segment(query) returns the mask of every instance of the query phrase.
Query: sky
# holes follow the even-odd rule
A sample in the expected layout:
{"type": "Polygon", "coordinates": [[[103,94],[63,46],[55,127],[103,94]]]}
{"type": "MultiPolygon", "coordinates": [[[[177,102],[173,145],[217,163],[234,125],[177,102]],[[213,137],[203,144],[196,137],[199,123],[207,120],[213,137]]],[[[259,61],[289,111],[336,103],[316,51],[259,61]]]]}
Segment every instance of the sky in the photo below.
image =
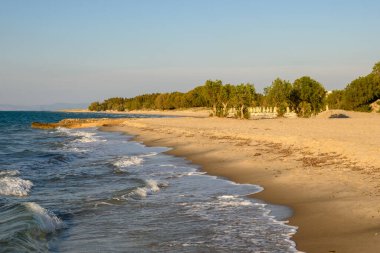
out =
{"type": "Polygon", "coordinates": [[[209,79],[219,79],[226,83],[236,84],[250,82],[260,91],[278,77],[291,81],[305,75],[310,76],[324,85],[327,90],[342,89],[351,81],[359,76],[368,74],[376,62],[380,61],[380,1],[376,0],[285,0],[108,0],[0,0],[0,104],[29,105],[60,103],[87,103],[111,97],[132,97],[139,94],[157,92],[187,91],[209,79]]]}

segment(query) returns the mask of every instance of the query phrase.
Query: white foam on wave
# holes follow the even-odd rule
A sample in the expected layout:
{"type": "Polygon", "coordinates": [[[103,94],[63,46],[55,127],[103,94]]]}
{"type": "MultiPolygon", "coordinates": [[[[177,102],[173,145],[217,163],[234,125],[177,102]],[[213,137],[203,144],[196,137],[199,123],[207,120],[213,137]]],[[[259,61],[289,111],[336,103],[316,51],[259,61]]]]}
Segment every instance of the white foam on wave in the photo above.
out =
{"type": "Polygon", "coordinates": [[[221,200],[227,200],[236,199],[236,196],[232,195],[221,195],[223,196],[219,196],[218,199],[221,200]]]}
{"type": "MultiPolygon", "coordinates": [[[[107,202],[101,201],[102,202],[95,203],[94,206],[95,208],[102,205],[108,206],[112,206],[115,205],[107,202]]],[[[114,199],[118,200],[120,199],[116,198],[114,199]]]]}
{"type": "Polygon", "coordinates": [[[75,147],[72,147],[64,149],[70,152],[82,153],[90,151],[88,149],[84,149],[75,147]]]}
{"type": "MultiPolygon", "coordinates": [[[[67,128],[59,127],[58,126],[57,131],[65,134],[69,136],[80,137],[80,138],[75,140],[74,142],[79,143],[88,143],[95,142],[100,140],[99,137],[95,135],[97,134],[95,133],[88,132],[73,130],[67,128]]],[[[102,141],[107,141],[105,140],[101,140],[102,141]]]]}
{"type": "Polygon", "coordinates": [[[253,205],[253,202],[245,199],[243,199],[237,196],[229,195],[222,195],[217,198],[219,202],[217,203],[222,207],[232,207],[245,206],[249,206],[253,205]]]}
{"type": "Polygon", "coordinates": [[[71,130],[67,128],[62,127],[58,127],[57,126],[56,131],[63,133],[65,133],[69,135],[71,132],[71,130]]]}
{"type": "Polygon", "coordinates": [[[174,168],[178,166],[171,164],[162,164],[158,166],[161,167],[173,167],[174,168]]]}
{"type": "Polygon", "coordinates": [[[206,174],[206,172],[196,171],[192,171],[194,172],[189,172],[185,175],[189,176],[193,176],[202,175],[206,174]]]}
{"type": "Polygon", "coordinates": [[[149,195],[153,195],[152,194],[157,192],[160,191],[160,188],[165,187],[168,185],[165,183],[158,183],[157,181],[150,179],[145,181],[145,187],[139,187],[134,190],[130,193],[129,192],[128,197],[137,198],[146,198],[148,194],[149,195]]]}
{"type": "Polygon", "coordinates": [[[16,176],[20,174],[21,173],[17,170],[3,170],[5,171],[0,171],[0,177],[5,176],[16,176]]]}
{"type": "Polygon", "coordinates": [[[12,177],[6,176],[0,178],[0,195],[13,196],[18,196],[20,197],[27,196],[29,192],[33,185],[32,181],[22,179],[17,177],[12,177]]]}
{"type": "MultiPolygon", "coordinates": [[[[193,171],[189,172],[179,173],[174,173],[176,174],[169,177],[170,178],[180,178],[188,176],[199,176],[207,174],[206,172],[198,171],[193,171]]],[[[209,176],[210,178],[215,176],[209,176]]],[[[168,165],[163,165],[166,166],[170,166],[168,165]]],[[[173,167],[176,167],[174,164],[173,167]]],[[[217,178],[216,176],[215,178],[217,178]]]]}
{"type": "Polygon", "coordinates": [[[151,153],[141,155],[138,157],[148,157],[155,156],[159,153],[155,152],[149,152],[151,153]]]}
{"type": "Polygon", "coordinates": [[[41,230],[48,233],[54,232],[54,231],[63,227],[63,222],[55,215],[39,205],[33,202],[27,202],[22,204],[33,213],[33,217],[36,222],[41,230]]]}
{"type": "Polygon", "coordinates": [[[89,143],[98,141],[98,139],[95,135],[95,133],[86,132],[82,132],[81,131],[71,134],[74,136],[80,137],[80,139],[75,140],[75,142],[84,143],[89,143]]]}
{"type": "Polygon", "coordinates": [[[147,196],[148,192],[147,193],[147,188],[143,187],[138,187],[140,188],[137,188],[130,193],[129,196],[133,198],[145,198],[147,196]]]}
{"type": "Polygon", "coordinates": [[[148,180],[146,180],[146,187],[152,191],[153,192],[158,192],[160,189],[158,184],[157,181],[150,179],[148,180]]]}
{"type": "Polygon", "coordinates": [[[144,159],[138,156],[132,156],[130,157],[125,157],[113,163],[114,166],[121,168],[125,168],[127,167],[141,165],[143,163],[144,159]]]}

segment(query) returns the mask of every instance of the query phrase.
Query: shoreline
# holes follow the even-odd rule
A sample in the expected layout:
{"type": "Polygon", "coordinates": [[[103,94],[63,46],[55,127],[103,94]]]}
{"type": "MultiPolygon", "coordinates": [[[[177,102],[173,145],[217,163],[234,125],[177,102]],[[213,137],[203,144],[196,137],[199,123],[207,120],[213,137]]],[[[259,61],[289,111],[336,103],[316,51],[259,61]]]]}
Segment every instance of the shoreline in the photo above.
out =
{"type": "MultiPolygon", "coordinates": [[[[209,118],[200,119],[192,118],[173,119],[164,118],[160,119],[139,119],[127,120],[120,126],[105,127],[109,130],[123,132],[134,136],[135,140],[143,143],[148,146],[163,146],[172,148],[167,154],[184,157],[199,166],[209,174],[224,177],[234,182],[255,184],[264,187],[264,191],[253,195],[253,198],[261,199],[268,203],[289,206],[295,214],[289,219],[290,225],[298,226],[298,232],[291,238],[296,242],[298,250],[308,252],[378,252],[380,248],[379,226],[380,218],[379,191],[376,180],[380,176],[377,172],[379,160],[368,159],[361,161],[347,158],[347,150],[337,153],[345,144],[338,137],[330,143],[337,145],[321,153],[322,145],[312,138],[308,140],[312,148],[305,148],[302,138],[297,139],[281,138],[281,133],[277,136],[264,135],[233,134],[222,131],[227,127],[244,129],[254,127],[262,134],[275,124],[280,125],[285,123],[294,126],[299,124],[312,126],[315,122],[326,123],[326,119],[280,119],[267,121],[245,121],[209,118]],[[366,166],[373,161],[377,165],[369,168],[372,172],[368,173],[366,166]],[[320,153],[313,153],[317,148],[320,153]]],[[[346,125],[345,121],[329,120],[335,124],[346,125]]],[[[352,127],[364,119],[358,119],[359,122],[346,122],[352,127]]],[[[353,141],[360,141],[360,136],[353,141]]]]}

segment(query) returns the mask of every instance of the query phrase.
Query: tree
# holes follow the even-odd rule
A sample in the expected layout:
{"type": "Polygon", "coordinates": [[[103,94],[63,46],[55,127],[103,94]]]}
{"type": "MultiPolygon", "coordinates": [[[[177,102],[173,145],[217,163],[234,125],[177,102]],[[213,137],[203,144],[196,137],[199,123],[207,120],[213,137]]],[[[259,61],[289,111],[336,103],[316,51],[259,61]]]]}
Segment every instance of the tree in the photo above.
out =
{"type": "Polygon", "coordinates": [[[92,102],[88,108],[90,111],[101,111],[103,110],[101,104],[98,102],[93,102],[93,104],[92,102]]]}
{"type": "Polygon", "coordinates": [[[260,93],[256,93],[255,96],[253,106],[266,106],[266,96],[264,96],[264,95],[260,93]]]}
{"type": "Polygon", "coordinates": [[[109,110],[120,111],[124,111],[124,100],[126,99],[119,97],[113,97],[115,98],[110,98],[105,100],[101,105],[102,105],[102,110],[109,110]]]}
{"type": "Polygon", "coordinates": [[[295,108],[299,116],[304,117],[308,117],[312,114],[316,115],[318,113],[322,110],[325,103],[325,99],[326,91],[322,85],[318,82],[307,76],[304,76],[294,81],[293,88],[290,95],[290,99],[292,100],[292,104],[295,108]]]}
{"type": "Polygon", "coordinates": [[[217,108],[219,103],[220,103],[219,99],[219,95],[222,85],[222,81],[220,80],[213,81],[211,80],[207,80],[204,86],[203,92],[204,90],[204,96],[208,102],[208,104],[212,107],[213,115],[214,116],[216,116],[217,112],[217,108]]]}
{"type": "Polygon", "coordinates": [[[374,99],[376,100],[380,98],[380,62],[378,62],[374,65],[373,69],[372,73],[371,73],[373,77],[374,89],[374,99]]]}
{"type": "Polygon", "coordinates": [[[328,94],[326,98],[326,102],[330,109],[343,109],[343,104],[344,90],[334,90],[329,94],[328,94]]]}
{"type": "Polygon", "coordinates": [[[248,84],[242,84],[235,86],[232,102],[234,106],[238,108],[240,118],[242,119],[247,116],[247,108],[253,104],[255,96],[255,89],[253,84],[246,83],[248,84]]]}
{"type": "Polygon", "coordinates": [[[342,104],[343,108],[348,110],[363,111],[369,112],[371,109],[370,104],[380,98],[380,61],[374,65],[372,72],[366,76],[358,78],[354,80],[349,84],[347,86],[344,91],[343,101],[342,104]]]}
{"type": "Polygon", "coordinates": [[[373,73],[378,76],[380,76],[380,62],[378,62],[374,65],[373,69],[372,73],[373,73]]]}
{"type": "Polygon", "coordinates": [[[282,80],[278,77],[277,79],[273,81],[271,86],[267,87],[265,90],[266,99],[269,106],[273,106],[278,107],[278,111],[280,116],[282,116],[286,111],[286,107],[290,106],[291,102],[290,100],[292,87],[291,83],[287,81],[282,80]]]}
{"type": "Polygon", "coordinates": [[[154,103],[155,104],[155,108],[158,109],[162,110],[166,109],[166,94],[161,94],[157,96],[154,103]]]}
{"type": "Polygon", "coordinates": [[[225,117],[227,116],[227,111],[228,107],[231,103],[235,90],[235,86],[234,86],[230,84],[225,84],[227,85],[223,85],[220,90],[219,95],[218,102],[219,100],[223,107],[223,112],[222,116],[225,117]]]}
{"type": "Polygon", "coordinates": [[[376,86],[373,79],[373,75],[370,74],[364,77],[360,77],[352,81],[345,89],[344,98],[343,96],[344,109],[350,110],[361,111],[370,111],[369,104],[376,100],[377,98],[376,86]]]}
{"type": "Polygon", "coordinates": [[[208,105],[207,99],[205,98],[204,94],[205,94],[204,90],[204,86],[198,86],[188,92],[184,95],[185,105],[185,107],[207,107],[208,105]]]}

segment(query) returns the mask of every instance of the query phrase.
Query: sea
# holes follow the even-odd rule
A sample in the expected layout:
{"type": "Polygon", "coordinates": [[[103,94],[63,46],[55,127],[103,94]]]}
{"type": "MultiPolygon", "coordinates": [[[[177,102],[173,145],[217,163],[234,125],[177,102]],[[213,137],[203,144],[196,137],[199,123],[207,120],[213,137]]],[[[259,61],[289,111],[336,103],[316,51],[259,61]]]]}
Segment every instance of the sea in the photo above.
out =
{"type": "Polygon", "coordinates": [[[128,134],[100,131],[96,128],[78,129],[59,128],[47,130],[31,129],[31,122],[55,122],[65,118],[142,117],[161,117],[157,116],[115,114],[47,112],[0,112],[0,252],[208,252],[297,252],[295,243],[291,239],[297,228],[286,223],[292,211],[287,207],[268,204],[247,196],[263,190],[260,186],[248,184],[237,184],[222,178],[206,174],[201,168],[180,157],[176,157],[166,154],[168,147],[149,147],[135,141],[128,134]]]}

